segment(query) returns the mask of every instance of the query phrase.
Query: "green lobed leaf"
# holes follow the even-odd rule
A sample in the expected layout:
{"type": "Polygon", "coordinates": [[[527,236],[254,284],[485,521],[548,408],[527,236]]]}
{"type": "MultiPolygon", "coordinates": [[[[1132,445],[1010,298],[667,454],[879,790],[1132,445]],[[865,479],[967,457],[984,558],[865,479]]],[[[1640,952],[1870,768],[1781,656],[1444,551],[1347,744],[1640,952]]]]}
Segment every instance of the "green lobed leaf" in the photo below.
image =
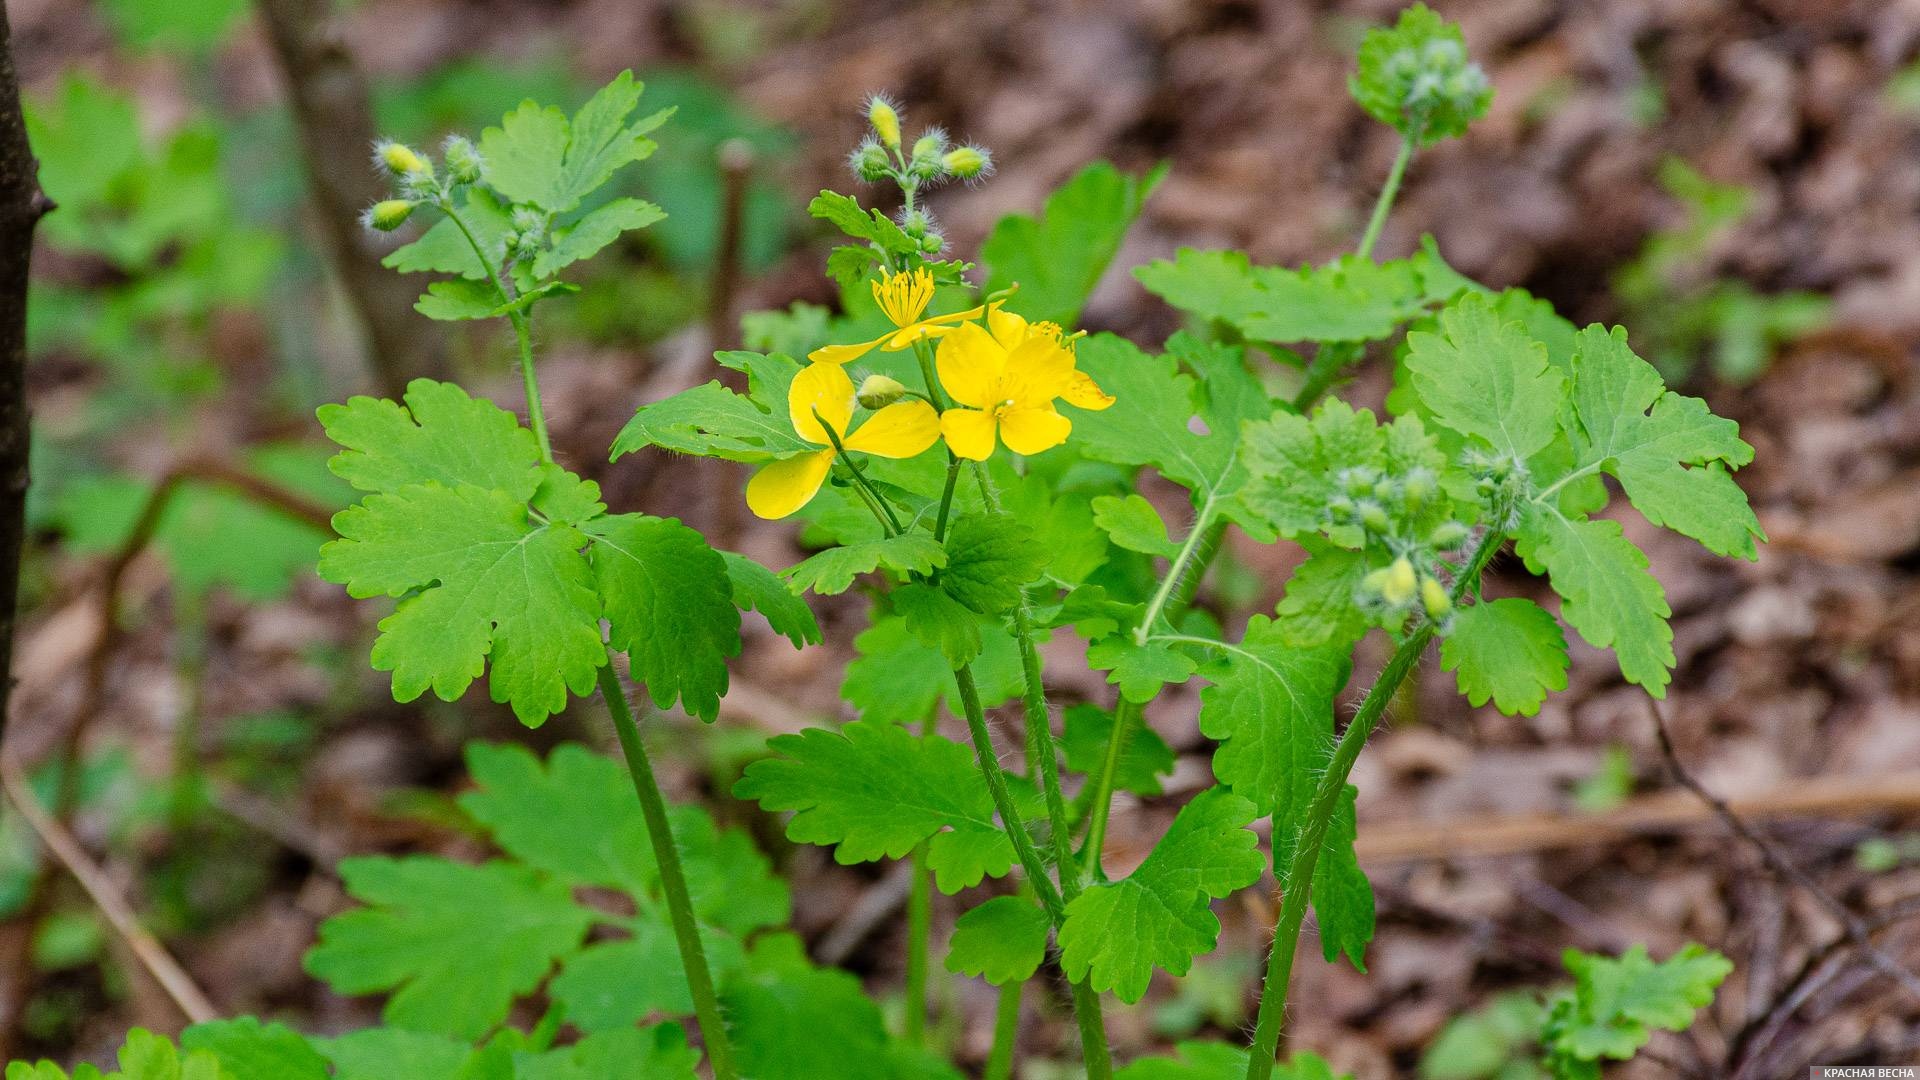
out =
{"type": "Polygon", "coordinates": [[[1403,11],[1394,27],[1369,29],[1358,51],[1357,70],[1349,79],[1350,94],[1370,115],[1424,146],[1462,134],[1471,122],[1485,114],[1494,93],[1477,65],[1470,64],[1462,30],[1422,4],[1416,3],[1403,11]]]}
{"type": "Polygon", "coordinates": [[[1206,318],[1229,323],[1253,340],[1271,342],[1356,342],[1383,339],[1457,291],[1457,280],[1433,252],[1424,251],[1408,259],[1383,262],[1350,254],[1320,267],[1283,268],[1253,265],[1244,253],[1233,251],[1204,251],[1182,248],[1171,261],[1157,260],[1133,271],[1144,287],[1174,306],[1206,318]]]}
{"type": "Polygon", "coordinates": [[[1209,903],[1259,879],[1266,863],[1257,848],[1257,837],[1245,827],[1257,816],[1253,804],[1223,788],[1211,788],[1195,797],[1182,809],[1147,859],[1127,879],[1094,885],[1070,903],[1059,936],[1062,966],[1071,979],[1087,979],[1094,990],[1111,991],[1128,1003],[1140,1001],[1155,967],[1178,976],[1189,971],[1193,958],[1214,948],[1220,927],[1209,903]]]}
{"type": "Polygon", "coordinates": [[[928,1052],[890,1039],[879,1010],[862,990],[858,979],[845,971],[811,967],[793,939],[775,939],[775,945],[756,948],[754,977],[737,980],[722,991],[722,1009],[727,1016],[742,1074],[760,1080],[808,1080],[845,1075],[855,1063],[861,1080],[959,1080],[959,1074],[928,1052]],[[775,949],[791,950],[796,955],[765,959],[775,949]]]}
{"type": "MultiPolygon", "coordinates": [[[[1115,1080],[1238,1080],[1246,1074],[1248,1053],[1245,1048],[1212,1042],[1188,1041],[1177,1044],[1173,1057],[1156,1056],[1136,1059],[1115,1072],[1115,1080]]],[[[1311,1053],[1299,1052],[1292,1055],[1287,1063],[1279,1065],[1272,1072],[1272,1080],[1353,1080],[1343,1073],[1337,1077],[1323,1059],[1311,1053]]]]}
{"type": "Polygon", "coordinates": [[[1001,217],[981,246],[981,258],[989,268],[984,290],[990,294],[1018,283],[1020,289],[1007,301],[1008,308],[1033,320],[1049,321],[1072,328],[1147,199],[1168,171],[1164,163],[1138,179],[1121,173],[1106,161],[1087,166],[1048,196],[1040,219],[1018,214],[1001,217]]]}
{"type": "Polygon", "coordinates": [[[1165,521],[1150,502],[1138,494],[1129,494],[1123,497],[1107,495],[1094,498],[1091,504],[1095,524],[1109,535],[1113,543],[1122,548],[1171,560],[1177,555],[1179,545],[1170,539],[1165,521]]]}
{"type": "Polygon", "coordinates": [[[739,619],[726,562],[699,533],[676,520],[635,514],[598,517],[583,526],[594,542],[589,552],[612,647],[630,656],[632,677],[643,683],[654,704],[665,709],[678,699],[688,712],[710,723],[717,718],[719,702],[730,684],[726,661],[740,652],[739,619]]]}
{"type": "Polygon", "coordinates": [[[453,488],[463,484],[508,492],[523,501],[530,499],[542,481],[537,440],[514,414],[468,394],[457,385],[420,378],[409,383],[403,403],[357,395],[344,404],[322,405],[316,413],[329,438],[344,449],[329,462],[333,472],[361,491],[392,491],[414,484],[437,482],[453,488]]]}
{"type": "Polygon", "coordinates": [[[1151,465],[1168,477],[1198,492],[1224,488],[1235,460],[1236,432],[1210,427],[1211,435],[1197,435],[1190,426],[1198,412],[1196,380],[1180,371],[1174,357],[1148,355],[1126,340],[1104,332],[1077,342],[1078,369],[1087,372],[1105,391],[1116,397],[1115,405],[1097,413],[1073,410],[1074,440],[1086,456],[1123,465],[1151,465]]]}
{"type": "Polygon", "coordinates": [[[478,282],[486,282],[491,278],[486,265],[503,266],[507,250],[507,239],[512,229],[510,211],[482,187],[468,188],[465,202],[456,209],[467,229],[465,233],[452,217],[443,216],[414,241],[392,251],[382,259],[382,266],[401,272],[428,272],[449,273],[478,282]],[[484,253],[486,262],[473,250],[476,243],[484,253]]]}
{"type": "Polygon", "coordinates": [[[956,921],[946,962],[948,971],[979,977],[996,986],[1023,982],[1032,977],[1044,958],[1051,925],[1047,912],[1030,898],[1014,896],[994,897],[962,914],[956,921]]]}
{"type": "Polygon", "coordinates": [[[983,646],[979,616],[945,591],[925,584],[910,583],[892,590],[890,597],[895,611],[922,643],[938,648],[948,664],[955,670],[971,662],[980,652],[983,646]]]}
{"type": "Polygon", "coordinates": [[[1610,520],[1572,520],[1553,509],[1535,505],[1521,524],[1517,548],[1531,567],[1544,567],[1562,600],[1561,617],[1593,646],[1613,649],[1624,677],[1662,699],[1676,659],[1672,648],[1671,611],[1660,583],[1649,573],[1647,557],[1625,537],[1619,524],[1610,520]]]}
{"type": "Polygon", "coordinates": [[[343,860],[339,868],[348,893],[371,906],[349,911],[322,923],[319,942],[306,954],[305,969],[338,992],[350,995],[393,991],[381,1014],[394,1027],[476,1039],[505,1018],[515,998],[538,989],[556,961],[578,949],[594,917],[574,903],[567,888],[523,866],[497,861],[474,866],[426,856],[403,857],[362,857],[343,860]]]}
{"type": "Polygon", "coordinates": [[[751,763],[733,790],[736,797],[757,801],[767,812],[798,811],[787,826],[787,837],[797,842],[836,846],[835,860],[847,865],[884,858],[901,859],[923,842],[928,843],[928,862],[941,889],[949,893],[978,884],[985,876],[1004,876],[1012,865],[1013,849],[997,823],[989,794],[974,767],[971,750],[939,735],[915,736],[901,727],[860,720],[836,732],[818,728],[773,738],[768,744],[777,756],[751,763]]]}
{"type": "MultiPolygon", "coordinates": [[[[848,664],[840,695],[866,720],[893,723],[918,723],[928,718],[944,696],[950,712],[958,713],[957,687],[951,662],[937,646],[925,644],[899,615],[884,615],[856,636],[853,643],[859,657],[848,664]]],[[[998,619],[979,618],[982,649],[972,666],[982,705],[991,709],[1019,695],[1025,685],[1016,642],[998,619]]]]}
{"type": "Polygon", "coordinates": [[[191,1054],[206,1054],[216,1058],[233,1080],[328,1080],[327,1062],[303,1036],[282,1024],[264,1023],[253,1017],[197,1023],[181,1033],[180,1046],[191,1054]]]}
{"type": "Polygon", "coordinates": [[[701,1054],[688,1045],[684,1031],[676,1024],[663,1024],[648,1028],[630,1027],[596,1032],[566,1047],[539,1052],[521,1051],[514,1054],[513,1080],[602,1080],[616,1076],[624,1080],[697,1080],[701,1054]]]}
{"type": "Polygon", "coordinates": [[[619,168],[650,155],[656,146],[646,135],[672,115],[670,110],[630,122],[644,87],[627,70],[595,94],[570,120],[557,108],[525,101],[496,127],[485,129],[480,140],[485,182],[513,202],[533,204],[550,213],[563,213],[576,207],[584,197],[600,188],[619,168]]]}
{"type": "Polygon", "coordinates": [[[716,353],[716,361],[749,374],[749,395],[737,394],[716,380],[640,408],[614,440],[611,459],[654,445],[669,451],[747,462],[759,462],[822,449],[798,437],[788,417],[788,387],[800,368],[790,357],[780,354],[766,355],[748,352],[716,353]]]}
{"type": "Polygon", "coordinates": [[[795,594],[811,591],[821,595],[833,595],[846,591],[858,575],[882,569],[900,575],[911,573],[928,574],[947,565],[949,552],[927,534],[910,533],[898,536],[859,542],[823,551],[780,573],[795,594]]]}
{"type": "Polygon", "coordinates": [[[1113,634],[1092,644],[1087,651],[1088,666],[1093,670],[1110,672],[1107,681],[1118,686],[1123,697],[1137,703],[1146,703],[1158,694],[1162,685],[1183,685],[1198,669],[1198,664],[1185,652],[1156,641],[1138,644],[1130,633],[1113,634]]]}
{"type": "Polygon", "coordinates": [[[1326,835],[1321,856],[1316,862],[1310,897],[1317,918],[1324,958],[1331,964],[1344,954],[1358,971],[1365,972],[1364,952],[1375,930],[1375,899],[1369,881],[1358,863],[1354,847],[1356,837],[1355,786],[1347,784],[1342,793],[1326,835]]]}
{"type": "Polygon", "coordinates": [[[1020,603],[1025,586],[1037,579],[1047,563],[1048,554],[1028,527],[1007,514],[983,514],[960,518],[952,523],[945,542],[946,563],[939,577],[939,585],[948,594],[972,610],[989,615],[1003,614],[1020,603]]]}
{"type": "Polygon", "coordinates": [[[1704,401],[1668,391],[1657,371],[1631,351],[1622,328],[1607,330],[1596,324],[1580,331],[1573,356],[1572,405],[1579,426],[1571,433],[1578,465],[1603,467],[1619,480],[1630,501],[1651,522],[1690,536],[1717,554],[1757,559],[1755,540],[1765,538],[1744,494],[1728,473],[1752,461],[1753,448],[1739,438],[1736,422],[1713,415],[1704,401]]]}
{"type": "Polygon", "coordinates": [[[1222,646],[1219,657],[1199,673],[1212,684],[1202,691],[1199,724],[1202,734],[1221,743],[1213,758],[1213,773],[1228,788],[1251,803],[1260,815],[1273,814],[1276,821],[1297,822],[1311,800],[1332,743],[1334,699],[1350,674],[1349,646],[1337,642],[1310,649],[1291,645],[1284,623],[1253,615],[1238,645],[1222,646]]]}
{"type": "MultiPolygon", "coordinates": [[[[1114,772],[1113,788],[1147,796],[1162,795],[1161,777],[1173,773],[1176,756],[1164,740],[1142,721],[1129,726],[1114,772]]],[[[1113,714],[1097,706],[1083,702],[1064,711],[1062,744],[1068,767],[1077,772],[1094,774],[1104,768],[1114,721],[1113,714]]]]}
{"type": "Polygon", "coordinates": [[[1500,711],[1509,715],[1535,715],[1549,693],[1566,689],[1568,660],[1565,638],[1553,616],[1528,599],[1505,598],[1476,604],[1456,611],[1441,647],[1442,669],[1455,672],[1460,690],[1476,708],[1491,699],[1500,711]]]}
{"type": "Polygon", "coordinates": [[[461,278],[433,282],[416,303],[415,311],[428,318],[441,321],[477,320],[493,317],[502,300],[498,287],[488,282],[461,278]]]}
{"type": "Polygon", "coordinates": [[[1558,1056],[1589,1063],[1603,1058],[1628,1059],[1649,1040],[1652,1030],[1683,1031],[1692,1024],[1696,1010],[1712,1003],[1715,991],[1734,967],[1723,955],[1691,943],[1663,962],[1652,961],[1644,945],[1635,944],[1616,959],[1569,949],[1562,959],[1575,980],[1574,990],[1553,1002],[1545,1031],[1550,1066],[1558,1056]]]}
{"type": "Polygon", "coordinates": [[[1523,460],[1547,447],[1558,433],[1560,409],[1567,392],[1565,376],[1549,362],[1546,346],[1533,338],[1519,321],[1505,318],[1487,297],[1470,292],[1440,312],[1438,333],[1409,332],[1406,365],[1420,399],[1438,423],[1465,436],[1480,438],[1494,449],[1523,460]]]}
{"type": "Polygon", "coordinates": [[[618,198],[595,208],[571,223],[554,229],[551,247],[540,252],[532,265],[535,279],[546,279],[575,262],[587,260],[617,240],[626,232],[647,227],[664,219],[666,212],[655,204],[636,198],[618,198]]]}
{"type": "Polygon", "coordinates": [[[917,241],[907,235],[889,218],[879,210],[865,210],[854,198],[829,190],[823,190],[808,205],[810,216],[828,221],[850,237],[871,242],[892,254],[921,255],[921,248],[917,241]]]}
{"type": "Polygon", "coordinates": [[[774,632],[789,639],[796,649],[824,640],[817,620],[804,600],[794,594],[776,574],[753,559],[731,552],[720,552],[726,564],[733,603],[742,611],[759,611],[774,632]]]}
{"type": "Polygon", "coordinates": [[[1309,556],[1291,575],[1276,611],[1278,627],[1291,645],[1309,648],[1329,644],[1350,646],[1365,634],[1370,618],[1356,600],[1364,578],[1375,567],[1365,552],[1344,550],[1313,534],[1300,536],[1299,540],[1309,556]]]}
{"type": "Polygon", "coordinates": [[[1281,412],[1262,423],[1248,424],[1243,430],[1243,455],[1249,479],[1241,494],[1242,502],[1283,536],[1291,537],[1322,530],[1339,547],[1358,548],[1365,537],[1357,523],[1331,523],[1326,506],[1339,493],[1337,476],[1347,468],[1386,465],[1389,432],[1402,425],[1417,429],[1418,418],[1404,416],[1391,427],[1380,427],[1369,409],[1356,410],[1338,398],[1325,401],[1310,417],[1281,412]]]}

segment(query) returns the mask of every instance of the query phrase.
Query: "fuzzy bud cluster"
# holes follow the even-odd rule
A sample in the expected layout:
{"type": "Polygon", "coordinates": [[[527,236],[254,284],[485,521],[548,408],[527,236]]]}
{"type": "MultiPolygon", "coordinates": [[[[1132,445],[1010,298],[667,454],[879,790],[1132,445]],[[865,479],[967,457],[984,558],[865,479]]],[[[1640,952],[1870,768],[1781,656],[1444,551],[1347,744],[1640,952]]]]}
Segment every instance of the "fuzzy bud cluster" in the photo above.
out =
{"type": "Polygon", "coordinates": [[[379,201],[363,213],[362,222],[367,228],[383,232],[396,230],[407,221],[416,207],[424,203],[443,203],[455,188],[478,182],[484,165],[478,148],[467,138],[452,136],[442,145],[446,171],[443,177],[429,157],[412,147],[396,141],[382,140],[374,145],[373,161],[376,168],[393,180],[395,197],[379,201]]]}
{"type": "Polygon", "coordinates": [[[955,145],[943,129],[936,127],[925,130],[909,144],[904,141],[900,109],[886,97],[874,96],[868,100],[866,116],[871,132],[848,154],[847,167],[861,181],[871,183],[892,179],[904,190],[918,191],[952,180],[970,181],[992,174],[992,155],[984,148],[973,144],[955,145]]]}

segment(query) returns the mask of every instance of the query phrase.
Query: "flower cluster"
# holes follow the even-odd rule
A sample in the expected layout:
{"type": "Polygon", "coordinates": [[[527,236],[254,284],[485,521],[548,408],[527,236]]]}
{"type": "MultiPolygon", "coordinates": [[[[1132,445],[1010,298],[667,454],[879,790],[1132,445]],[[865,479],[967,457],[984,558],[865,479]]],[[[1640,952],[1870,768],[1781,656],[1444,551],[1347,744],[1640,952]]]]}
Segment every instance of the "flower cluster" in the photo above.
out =
{"type": "Polygon", "coordinates": [[[446,174],[439,173],[430,159],[413,148],[399,142],[381,141],[375,145],[373,154],[374,166],[395,181],[396,197],[377,202],[363,213],[362,225],[377,231],[390,232],[404,224],[419,204],[444,202],[453,189],[476,182],[481,174],[482,161],[477,147],[468,139],[455,135],[448,138],[442,148],[446,174]]]}
{"type": "Polygon", "coordinates": [[[747,484],[747,502],[756,515],[771,519],[786,517],[810,502],[824,482],[836,457],[854,450],[889,458],[916,457],[942,438],[953,457],[984,462],[999,444],[1020,455],[1036,454],[1066,442],[1072,422],[1055,408],[1058,401],[1097,412],[1115,401],[1077,366],[1073,338],[1051,322],[1031,322],[993,302],[956,313],[925,317],[935,289],[933,275],[923,268],[885,275],[871,284],[874,297],[895,329],[870,341],[817,348],[789,388],[789,417],[799,438],[822,449],[764,465],[747,484]],[[870,376],[857,391],[843,366],[873,350],[897,351],[938,339],[935,365],[939,387],[916,395],[888,376],[870,376]],[[867,413],[856,428],[856,413],[867,413]]]}

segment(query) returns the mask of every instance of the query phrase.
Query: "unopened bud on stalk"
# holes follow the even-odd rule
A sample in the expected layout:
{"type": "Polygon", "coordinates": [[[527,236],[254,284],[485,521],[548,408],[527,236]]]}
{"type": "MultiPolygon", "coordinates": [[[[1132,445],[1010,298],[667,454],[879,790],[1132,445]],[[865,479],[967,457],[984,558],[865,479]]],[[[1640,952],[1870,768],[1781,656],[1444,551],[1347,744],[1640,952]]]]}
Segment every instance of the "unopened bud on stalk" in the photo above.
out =
{"type": "Polygon", "coordinates": [[[895,107],[885,97],[875,96],[869,100],[867,116],[870,123],[882,142],[888,147],[897,149],[901,144],[901,134],[899,114],[895,107]]]}
{"type": "Polygon", "coordinates": [[[403,199],[391,199],[376,203],[363,214],[363,224],[368,228],[388,233],[398,228],[408,220],[415,206],[413,202],[403,199]]]}
{"type": "Polygon", "coordinates": [[[968,145],[949,150],[942,159],[942,163],[947,171],[957,178],[970,179],[992,173],[992,163],[990,154],[982,147],[968,145]]]}
{"type": "Polygon", "coordinates": [[[898,401],[906,395],[906,387],[896,379],[882,374],[873,374],[866,377],[857,389],[856,399],[861,406],[870,410],[881,409],[898,401]]]}
{"type": "Polygon", "coordinates": [[[1401,556],[1387,568],[1380,586],[1382,598],[1390,605],[1397,607],[1405,604],[1412,600],[1418,586],[1418,579],[1412,564],[1405,556],[1401,556]]]}
{"type": "Polygon", "coordinates": [[[886,151],[877,141],[870,138],[861,143],[849,156],[848,163],[850,170],[861,180],[869,183],[880,181],[888,175],[891,169],[891,163],[886,151]]]}
{"type": "Polygon", "coordinates": [[[1446,618],[1451,611],[1453,605],[1446,589],[1436,578],[1428,577],[1421,582],[1420,594],[1423,607],[1429,619],[1438,622],[1446,618]]]}
{"type": "Polygon", "coordinates": [[[401,143],[388,141],[376,145],[376,161],[396,177],[403,178],[418,176],[432,177],[433,169],[431,163],[411,148],[401,143]]]}
{"type": "Polygon", "coordinates": [[[1430,543],[1439,550],[1450,551],[1459,548],[1466,540],[1469,530],[1466,526],[1456,521],[1446,521],[1435,527],[1429,537],[1430,543]]]}
{"type": "Polygon", "coordinates": [[[478,150],[470,140],[462,136],[454,135],[447,139],[443,148],[443,156],[453,181],[458,184],[471,184],[479,179],[482,167],[482,159],[478,150]]]}

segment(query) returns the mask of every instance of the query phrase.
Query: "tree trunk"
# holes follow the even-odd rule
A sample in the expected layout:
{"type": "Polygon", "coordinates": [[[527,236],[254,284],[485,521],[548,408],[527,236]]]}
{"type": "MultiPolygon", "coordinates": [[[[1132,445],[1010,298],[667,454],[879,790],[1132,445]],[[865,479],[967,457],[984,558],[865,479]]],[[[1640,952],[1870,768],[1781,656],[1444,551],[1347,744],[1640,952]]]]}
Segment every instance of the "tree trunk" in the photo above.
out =
{"type": "Polygon", "coordinates": [[[335,272],[361,326],[374,377],[383,391],[397,399],[409,378],[433,374],[439,367],[439,335],[432,324],[411,309],[417,292],[402,277],[380,265],[382,252],[358,220],[363,209],[390,195],[369,161],[376,134],[367,80],[352,59],[333,17],[332,0],[255,0],[286,85],[317,213],[335,272]]]}

